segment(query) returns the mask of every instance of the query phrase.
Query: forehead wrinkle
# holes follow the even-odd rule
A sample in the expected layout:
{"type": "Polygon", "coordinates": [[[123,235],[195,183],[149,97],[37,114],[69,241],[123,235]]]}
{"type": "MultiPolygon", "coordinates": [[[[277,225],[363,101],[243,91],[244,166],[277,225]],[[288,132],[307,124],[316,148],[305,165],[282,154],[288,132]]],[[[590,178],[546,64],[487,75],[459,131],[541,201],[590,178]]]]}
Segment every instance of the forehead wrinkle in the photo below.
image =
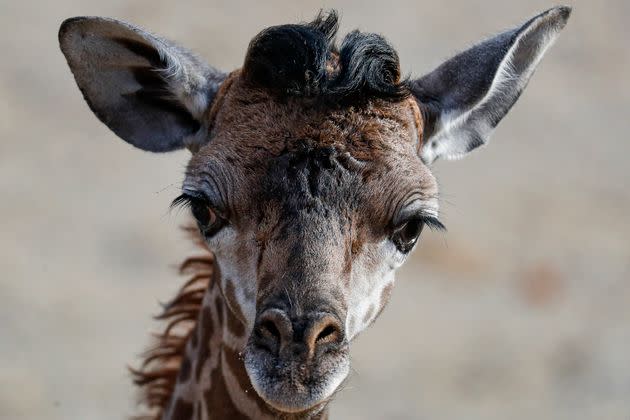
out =
{"type": "Polygon", "coordinates": [[[397,214],[405,207],[417,201],[421,201],[421,206],[422,208],[432,212],[436,209],[432,209],[429,201],[432,197],[428,196],[418,189],[413,189],[408,191],[403,195],[400,198],[397,202],[397,204],[394,208],[392,213],[389,213],[393,216],[397,214]]]}
{"type": "MultiPolygon", "coordinates": [[[[319,147],[330,146],[349,156],[345,165],[347,171],[358,176],[357,184],[348,188],[348,193],[363,201],[367,196],[367,206],[372,208],[381,223],[385,211],[392,213],[404,198],[384,200],[383,193],[401,192],[400,182],[410,187],[410,176],[414,177],[414,184],[427,192],[434,188],[426,175],[416,151],[418,140],[412,135],[419,127],[408,101],[388,102],[373,100],[359,106],[332,108],[304,98],[291,97],[281,101],[259,90],[253,89],[237,78],[226,93],[221,109],[217,109],[212,130],[212,140],[195,155],[199,167],[211,160],[226,161],[223,171],[227,170],[238,183],[231,183],[220,191],[223,201],[232,200],[242,216],[260,220],[262,216],[261,206],[264,199],[264,186],[269,177],[266,169],[276,165],[274,160],[289,150],[293,150],[306,138],[319,147]]],[[[280,217],[286,217],[286,210],[282,209],[280,217]]],[[[368,218],[375,220],[374,214],[368,214],[368,218]]]]}
{"type": "Polygon", "coordinates": [[[428,213],[437,214],[436,190],[437,186],[434,179],[426,167],[413,160],[415,156],[399,153],[394,158],[389,160],[389,169],[381,167],[378,171],[371,174],[365,181],[366,186],[362,200],[366,209],[361,212],[361,216],[373,225],[374,233],[378,235],[392,223],[399,212],[412,202],[417,201],[422,202],[421,207],[425,208],[428,213]]]}
{"type": "Polygon", "coordinates": [[[202,156],[194,155],[189,164],[186,173],[186,177],[184,181],[184,190],[189,189],[194,189],[204,193],[212,202],[212,204],[229,214],[234,212],[233,194],[235,174],[235,170],[228,170],[230,165],[224,162],[219,153],[219,156],[202,156]]]}
{"type": "Polygon", "coordinates": [[[391,220],[394,217],[395,213],[396,215],[404,205],[406,196],[404,195],[399,197],[399,198],[395,200],[389,201],[390,205],[389,204],[388,209],[386,212],[387,217],[391,220]]]}

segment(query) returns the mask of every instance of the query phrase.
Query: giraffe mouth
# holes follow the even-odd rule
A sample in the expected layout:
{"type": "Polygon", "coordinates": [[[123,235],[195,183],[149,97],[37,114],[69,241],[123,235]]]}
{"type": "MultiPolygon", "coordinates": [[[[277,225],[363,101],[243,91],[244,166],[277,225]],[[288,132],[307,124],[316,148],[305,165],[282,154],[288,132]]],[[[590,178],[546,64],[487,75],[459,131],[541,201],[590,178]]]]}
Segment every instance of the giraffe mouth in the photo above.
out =
{"type": "Polygon", "coordinates": [[[309,359],[292,351],[285,354],[273,354],[265,349],[249,344],[245,352],[245,367],[253,387],[258,394],[272,409],[286,413],[301,413],[309,411],[318,411],[324,408],[335,392],[348,375],[350,365],[347,344],[309,359]]]}

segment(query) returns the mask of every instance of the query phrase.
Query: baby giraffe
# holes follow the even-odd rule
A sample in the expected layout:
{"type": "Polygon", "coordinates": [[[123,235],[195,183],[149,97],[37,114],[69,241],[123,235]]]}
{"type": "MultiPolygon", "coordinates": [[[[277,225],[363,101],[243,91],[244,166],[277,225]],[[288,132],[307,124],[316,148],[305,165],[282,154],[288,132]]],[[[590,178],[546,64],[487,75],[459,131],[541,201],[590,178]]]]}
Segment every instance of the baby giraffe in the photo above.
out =
{"type": "Polygon", "coordinates": [[[169,321],[139,369],[132,370],[146,406],[146,418],[175,420],[256,418],[326,419],[328,404],[350,370],[349,346],[353,338],[376,319],[389,299],[395,273],[413,249],[424,227],[440,229],[437,183],[429,168],[437,158],[456,159],[486,143],[491,133],[519,97],[540,60],[569,19],[570,7],[555,7],[536,16],[516,28],[492,37],[449,59],[429,74],[415,79],[401,78],[398,54],[381,35],[352,31],[337,45],[338,18],[336,12],[321,13],[310,23],[273,26],[256,35],[249,45],[242,68],[226,73],[215,69],[189,51],[124,21],[98,17],[77,17],[66,20],[58,33],[61,47],[83,96],[96,116],[123,140],[144,151],[166,152],[187,147],[191,154],[180,195],[173,204],[189,206],[196,223],[190,230],[204,254],[187,260],[181,269],[193,275],[159,317],[169,321]]]}

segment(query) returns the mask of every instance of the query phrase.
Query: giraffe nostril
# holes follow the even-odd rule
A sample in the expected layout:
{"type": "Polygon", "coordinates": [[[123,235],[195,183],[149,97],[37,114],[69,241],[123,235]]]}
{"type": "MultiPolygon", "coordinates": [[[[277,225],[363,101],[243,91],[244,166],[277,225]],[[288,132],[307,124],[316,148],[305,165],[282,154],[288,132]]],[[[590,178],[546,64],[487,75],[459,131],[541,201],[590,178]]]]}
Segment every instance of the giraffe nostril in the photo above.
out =
{"type": "Polygon", "coordinates": [[[316,339],[317,342],[327,342],[334,341],[334,340],[337,336],[339,332],[335,325],[330,324],[325,327],[318,335],[316,339]]]}
{"type": "Polygon", "coordinates": [[[286,312],[276,308],[270,308],[259,315],[254,329],[253,342],[258,348],[274,355],[284,354],[284,357],[291,357],[296,358],[304,356],[309,358],[317,356],[321,350],[330,350],[342,345],[344,335],[342,325],[336,316],[329,313],[311,313],[291,319],[286,312]]]}
{"type": "Polygon", "coordinates": [[[306,342],[307,345],[311,354],[315,354],[320,348],[328,348],[327,344],[338,344],[342,341],[343,335],[341,325],[337,319],[330,315],[325,315],[314,322],[307,333],[306,342]]]}
{"type": "Polygon", "coordinates": [[[264,312],[259,318],[256,325],[255,330],[256,341],[259,346],[264,348],[273,353],[277,353],[283,346],[291,336],[292,332],[291,322],[284,313],[280,310],[273,308],[264,312]]]}
{"type": "Polygon", "coordinates": [[[280,332],[276,326],[275,323],[270,320],[266,320],[261,323],[259,327],[259,333],[264,336],[271,338],[277,341],[280,341],[280,332]]]}

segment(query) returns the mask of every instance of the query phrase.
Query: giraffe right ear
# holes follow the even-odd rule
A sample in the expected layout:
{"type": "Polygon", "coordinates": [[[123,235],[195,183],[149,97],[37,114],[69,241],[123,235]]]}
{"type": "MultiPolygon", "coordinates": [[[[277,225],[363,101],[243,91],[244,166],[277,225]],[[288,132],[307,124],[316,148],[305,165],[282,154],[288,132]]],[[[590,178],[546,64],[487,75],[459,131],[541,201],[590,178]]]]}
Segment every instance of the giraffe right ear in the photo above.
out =
{"type": "Polygon", "coordinates": [[[203,118],[226,74],[212,68],[191,52],[128,23],[112,19],[99,17],[76,17],[65,20],[60,27],[59,36],[60,46],[84,98],[96,116],[123,140],[143,150],[154,152],[165,152],[186,147],[194,151],[207,141],[203,118]]]}

